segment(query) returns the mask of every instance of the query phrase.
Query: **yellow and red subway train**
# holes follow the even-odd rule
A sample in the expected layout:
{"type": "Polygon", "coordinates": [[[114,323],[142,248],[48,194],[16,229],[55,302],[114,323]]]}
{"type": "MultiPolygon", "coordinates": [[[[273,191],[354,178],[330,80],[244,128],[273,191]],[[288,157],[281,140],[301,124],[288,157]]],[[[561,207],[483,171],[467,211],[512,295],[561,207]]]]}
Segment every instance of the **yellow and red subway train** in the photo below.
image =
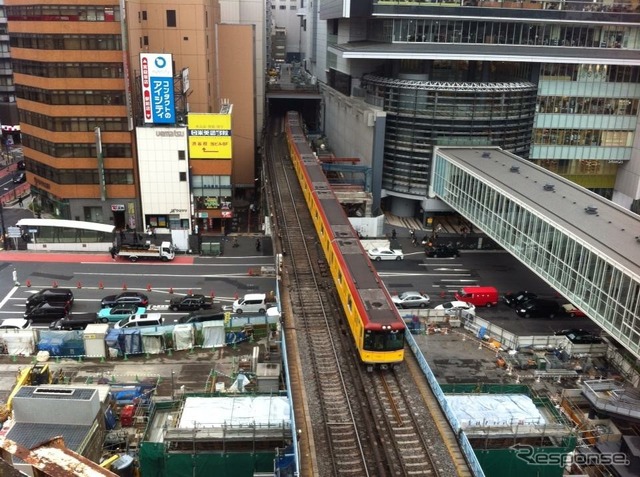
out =
{"type": "Polygon", "coordinates": [[[342,206],[336,197],[319,162],[308,143],[301,115],[294,110],[286,114],[284,126],[291,158],[321,245],[330,269],[360,360],[368,366],[389,366],[403,362],[406,326],[393,303],[387,290],[368,257],[342,206]]]}

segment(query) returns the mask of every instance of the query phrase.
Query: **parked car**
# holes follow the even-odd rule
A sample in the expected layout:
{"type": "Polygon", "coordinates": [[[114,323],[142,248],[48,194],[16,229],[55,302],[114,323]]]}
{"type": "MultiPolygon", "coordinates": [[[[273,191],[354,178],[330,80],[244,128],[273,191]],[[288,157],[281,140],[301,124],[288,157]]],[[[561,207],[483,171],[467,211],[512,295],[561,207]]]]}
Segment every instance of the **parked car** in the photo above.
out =
{"type": "Polygon", "coordinates": [[[464,311],[471,315],[475,316],[475,306],[470,303],[462,301],[450,301],[437,306],[433,309],[438,310],[444,310],[447,315],[454,316],[463,311],[464,311]]]}
{"type": "Polygon", "coordinates": [[[0,330],[15,329],[27,329],[31,327],[31,321],[26,319],[20,318],[10,318],[3,320],[0,324],[0,330]]]}
{"type": "Polygon", "coordinates": [[[456,248],[443,245],[432,247],[425,247],[425,253],[426,257],[433,258],[442,258],[459,257],[459,250],[456,248]]]}
{"type": "Polygon", "coordinates": [[[430,303],[430,298],[428,295],[421,293],[417,291],[406,291],[398,295],[392,296],[392,300],[398,308],[423,308],[427,307],[430,303]]]}
{"type": "Polygon", "coordinates": [[[147,307],[149,303],[148,297],[144,294],[139,292],[131,291],[126,291],[116,295],[111,295],[104,297],[101,301],[101,308],[109,308],[119,303],[131,303],[139,305],[145,307],[147,307]]]}
{"type": "Polygon", "coordinates": [[[231,306],[231,311],[234,313],[240,314],[244,312],[253,313],[259,313],[264,314],[269,306],[267,302],[267,295],[263,293],[254,293],[250,294],[246,294],[241,298],[235,300],[231,306]]]}
{"type": "Polygon", "coordinates": [[[560,312],[561,308],[558,302],[552,300],[532,299],[517,307],[516,312],[519,316],[527,318],[540,317],[545,317],[554,318],[560,312]]]}
{"type": "Polygon", "coordinates": [[[130,315],[139,315],[146,312],[146,308],[133,303],[119,303],[110,308],[105,308],[100,311],[97,316],[98,321],[105,323],[119,321],[130,315]]]}
{"type": "Polygon", "coordinates": [[[200,323],[208,321],[217,321],[224,320],[226,314],[222,311],[195,311],[187,315],[182,316],[177,319],[177,323],[181,324],[190,323],[200,323]]]}
{"type": "Polygon", "coordinates": [[[201,294],[193,294],[180,297],[171,298],[169,308],[174,311],[190,311],[204,309],[209,309],[213,307],[213,300],[211,297],[207,297],[201,294]]]}
{"type": "Polygon", "coordinates": [[[504,295],[503,298],[504,303],[513,308],[520,305],[529,300],[537,298],[537,296],[535,293],[527,291],[519,291],[515,292],[509,292],[504,295]]]}
{"type": "Polygon", "coordinates": [[[574,304],[566,303],[568,304],[563,304],[562,307],[563,312],[571,317],[585,317],[586,315],[584,312],[573,305],[574,304]]]}
{"type": "Polygon", "coordinates": [[[34,323],[50,323],[64,317],[69,313],[69,309],[66,304],[58,303],[48,303],[44,302],[28,310],[24,314],[24,318],[30,320],[34,323]]]}
{"type": "Polygon", "coordinates": [[[574,328],[570,328],[572,329],[566,329],[560,330],[554,333],[556,336],[569,335],[567,334],[580,335],[591,335],[592,333],[591,331],[582,329],[574,328]]]}
{"type": "Polygon", "coordinates": [[[26,173],[22,171],[18,172],[16,172],[13,177],[13,183],[18,184],[26,182],[27,178],[26,177],[26,173]]]}
{"type": "Polygon", "coordinates": [[[150,326],[161,326],[164,321],[160,313],[151,313],[147,314],[131,315],[126,318],[119,321],[114,325],[114,329],[131,328],[150,326]]]}
{"type": "Polygon", "coordinates": [[[68,308],[72,307],[74,300],[74,296],[71,290],[67,288],[45,288],[27,298],[25,305],[28,310],[42,303],[52,303],[65,304],[68,308]]]}
{"type": "Polygon", "coordinates": [[[473,304],[475,306],[485,306],[488,308],[498,304],[499,296],[498,291],[495,287],[485,286],[467,286],[469,287],[464,287],[460,290],[455,292],[454,296],[456,300],[473,304]]]}
{"type": "Polygon", "coordinates": [[[89,325],[97,322],[96,313],[71,313],[64,317],[51,323],[48,327],[53,330],[84,330],[89,325]]]}
{"type": "Polygon", "coordinates": [[[598,336],[591,334],[584,334],[580,333],[580,334],[569,333],[565,335],[572,343],[577,344],[595,344],[602,343],[602,338],[598,336]]]}
{"type": "Polygon", "coordinates": [[[372,260],[378,261],[385,260],[403,260],[404,256],[402,250],[393,250],[389,248],[381,248],[373,248],[367,251],[368,256],[372,260]]]}

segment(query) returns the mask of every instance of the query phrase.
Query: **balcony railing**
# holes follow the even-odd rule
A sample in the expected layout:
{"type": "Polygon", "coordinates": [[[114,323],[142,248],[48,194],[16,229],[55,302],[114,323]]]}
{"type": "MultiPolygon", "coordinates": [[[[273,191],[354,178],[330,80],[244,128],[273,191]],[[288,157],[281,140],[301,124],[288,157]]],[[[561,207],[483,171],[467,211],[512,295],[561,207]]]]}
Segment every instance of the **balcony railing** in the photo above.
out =
{"type": "Polygon", "coordinates": [[[612,4],[605,4],[601,2],[556,0],[539,1],[475,0],[461,0],[455,1],[443,0],[374,0],[374,5],[418,7],[472,7],[495,8],[536,9],[543,9],[573,11],[598,12],[629,13],[640,13],[640,5],[632,2],[616,2],[612,4]]]}

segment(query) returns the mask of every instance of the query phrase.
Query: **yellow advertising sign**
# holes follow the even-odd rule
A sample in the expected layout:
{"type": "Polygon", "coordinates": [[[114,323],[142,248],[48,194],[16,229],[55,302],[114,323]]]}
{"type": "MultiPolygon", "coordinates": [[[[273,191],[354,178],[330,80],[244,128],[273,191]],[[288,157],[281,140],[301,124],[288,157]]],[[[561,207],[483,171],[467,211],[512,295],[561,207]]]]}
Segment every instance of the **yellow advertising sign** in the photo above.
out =
{"type": "Polygon", "coordinates": [[[189,149],[189,155],[191,159],[232,159],[231,114],[195,114],[191,113],[188,115],[189,149]]]}
{"type": "Polygon", "coordinates": [[[188,113],[188,129],[192,130],[196,129],[209,130],[231,130],[231,114],[218,114],[188,113]]]}
{"type": "Polygon", "coordinates": [[[232,137],[215,137],[189,136],[189,155],[191,159],[232,159],[232,137]]]}

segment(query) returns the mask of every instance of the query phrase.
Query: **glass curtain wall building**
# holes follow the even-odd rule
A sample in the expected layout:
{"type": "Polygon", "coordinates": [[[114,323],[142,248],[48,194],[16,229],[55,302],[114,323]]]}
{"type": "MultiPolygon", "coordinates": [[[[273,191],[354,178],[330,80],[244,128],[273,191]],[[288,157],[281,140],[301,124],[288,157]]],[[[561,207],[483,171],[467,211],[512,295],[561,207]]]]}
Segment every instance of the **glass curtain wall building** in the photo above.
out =
{"type": "Polygon", "coordinates": [[[638,270],[640,255],[637,233],[637,218],[634,214],[539,167],[513,155],[497,150],[437,148],[434,159],[433,192],[454,209],[477,224],[488,235],[573,303],[636,356],[640,358],[640,277],[638,270]]]}
{"type": "Polygon", "coordinates": [[[382,177],[380,185],[387,209],[398,215],[418,215],[427,188],[433,147],[445,144],[497,146],[530,160],[631,209],[640,210],[637,194],[638,184],[620,184],[619,180],[633,160],[633,141],[637,131],[640,99],[640,8],[637,1],[577,2],[569,1],[513,2],[465,0],[456,2],[418,2],[379,0],[358,2],[324,2],[316,9],[320,20],[326,20],[326,58],[316,51],[309,54],[308,66],[328,87],[349,97],[357,97],[386,113],[382,177]]]}

